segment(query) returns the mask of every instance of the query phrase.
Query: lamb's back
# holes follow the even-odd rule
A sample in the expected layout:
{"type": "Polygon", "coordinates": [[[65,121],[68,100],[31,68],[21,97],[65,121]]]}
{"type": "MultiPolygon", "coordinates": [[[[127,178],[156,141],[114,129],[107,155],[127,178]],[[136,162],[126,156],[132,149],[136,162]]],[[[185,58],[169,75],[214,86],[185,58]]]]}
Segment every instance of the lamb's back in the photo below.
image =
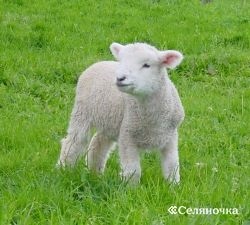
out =
{"type": "Polygon", "coordinates": [[[105,134],[113,138],[117,138],[119,134],[120,125],[122,121],[124,112],[124,102],[122,94],[117,88],[115,84],[115,78],[116,80],[115,71],[118,63],[113,61],[102,61],[94,64],[84,71],[78,80],[76,97],[76,101],[82,105],[84,113],[88,113],[86,114],[91,121],[92,126],[96,128],[97,130],[105,132],[105,134]]]}

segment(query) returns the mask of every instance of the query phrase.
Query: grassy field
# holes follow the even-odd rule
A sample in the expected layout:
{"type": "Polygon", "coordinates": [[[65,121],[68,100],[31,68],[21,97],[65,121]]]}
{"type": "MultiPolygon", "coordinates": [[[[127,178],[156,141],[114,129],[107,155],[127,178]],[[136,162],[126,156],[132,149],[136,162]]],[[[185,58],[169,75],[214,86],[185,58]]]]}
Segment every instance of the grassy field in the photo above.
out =
{"type": "Polygon", "coordinates": [[[142,0],[110,1],[79,1],[53,0],[49,1],[11,0],[0,0],[0,224],[154,224],[230,224],[250,224],[250,124],[250,5],[249,1],[217,0],[205,5],[193,0],[146,1],[142,0]],[[108,49],[112,41],[127,43],[139,41],[150,43],[161,49],[176,49],[182,51],[185,56],[183,64],[176,70],[169,72],[180,93],[186,113],[185,121],[180,129],[180,156],[182,183],[177,187],[169,185],[162,179],[158,154],[146,154],[142,156],[143,175],[141,184],[135,188],[124,185],[119,178],[119,160],[116,152],[110,157],[105,175],[99,177],[88,172],[81,161],[74,170],[59,171],[54,168],[60,149],[60,140],[65,134],[74,99],[75,86],[80,73],[88,66],[97,61],[113,59],[108,49]],[[239,215],[195,215],[183,214],[171,215],[167,209],[172,205],[199,208],[239,208],[239,215]]]}

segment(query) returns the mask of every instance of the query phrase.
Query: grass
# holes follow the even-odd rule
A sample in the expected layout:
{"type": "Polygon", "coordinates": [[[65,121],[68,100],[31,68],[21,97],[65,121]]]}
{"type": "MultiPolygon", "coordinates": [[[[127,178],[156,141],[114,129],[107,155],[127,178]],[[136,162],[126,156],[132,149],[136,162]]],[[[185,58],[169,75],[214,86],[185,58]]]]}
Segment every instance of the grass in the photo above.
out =
{"type": "Polygon", "coordinates": [[[250,152],[249,128],[250,120],[250,15],[250,4],[246,1],[215,0],[208,4],[202,4],[198,1],[177,0],[161,1],[106,1],[77,1],[55,0],[48,1],[10,0],[0,0],[0,177],[0,224],[175,224],[250,224],[250,168],[249,164],[250,152]],[[184,53],[185,59],[182,65],[170,74],[180,93],[186,112],[185,122],[180,129],[180,157],[182,182],[177,188],[168,184],[162,179],[158,154],[146,154],[142,156],[143,175],[141,184],[137,187],[128,187],[119,180],[119,160],[115,152],[109,161],[104,176],[97,176],[88,172],[81,161],[74,170],[58,171],[54,169],[60,149],[59,141],[65,134],[74,99],[74,91],[78,77],[85,68],[96,61],[113,59],[107,47],[114,41],[125,43],[140,41],[152,44],[161,49],[177,49],[184,53]],[[171,205],[206,208],[239,208],[239,215],[171,215],[167,210],[171,205]]]}

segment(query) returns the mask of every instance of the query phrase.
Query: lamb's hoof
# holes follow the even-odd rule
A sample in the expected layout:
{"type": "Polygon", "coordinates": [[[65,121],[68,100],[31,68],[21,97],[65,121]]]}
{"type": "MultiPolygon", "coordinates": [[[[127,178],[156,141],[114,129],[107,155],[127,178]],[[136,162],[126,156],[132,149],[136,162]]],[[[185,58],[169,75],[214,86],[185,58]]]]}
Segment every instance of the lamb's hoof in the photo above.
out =
{"type": "Polygon", "coordinates": [[[56,164],[55,167],[57,169],[64,169],[65,167],[65,163],[63,163],[63,162],[59,160],[56,164]]]}
{"type": "Polygon", "coordinates": [[[174,178],[176,177],[172,178],[174,177],[168,177],[167,180],[170,184],[175,185],[179,185],[180,183],[180,178],[174,178]]]}
{"type": "Polygon", "coordinates": [[[121,174],[121,178],[123,182],[124,182],[130,186],[135,186],[139,185],[140,181],[140,175],[138,174],[129,174],[127,175],[121,174]]]}

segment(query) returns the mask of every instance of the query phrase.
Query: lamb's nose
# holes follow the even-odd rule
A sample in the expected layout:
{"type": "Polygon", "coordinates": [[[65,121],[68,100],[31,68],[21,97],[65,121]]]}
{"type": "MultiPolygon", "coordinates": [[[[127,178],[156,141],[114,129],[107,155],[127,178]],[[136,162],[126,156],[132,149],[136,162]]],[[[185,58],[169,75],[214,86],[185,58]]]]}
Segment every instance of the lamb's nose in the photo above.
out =
{"type": "Polygon", "coordinates": [[[117,81],[120,82],[124,81],[126,78],[126,76],[122,76],[124,77],[117,77],[117,81]]]}

